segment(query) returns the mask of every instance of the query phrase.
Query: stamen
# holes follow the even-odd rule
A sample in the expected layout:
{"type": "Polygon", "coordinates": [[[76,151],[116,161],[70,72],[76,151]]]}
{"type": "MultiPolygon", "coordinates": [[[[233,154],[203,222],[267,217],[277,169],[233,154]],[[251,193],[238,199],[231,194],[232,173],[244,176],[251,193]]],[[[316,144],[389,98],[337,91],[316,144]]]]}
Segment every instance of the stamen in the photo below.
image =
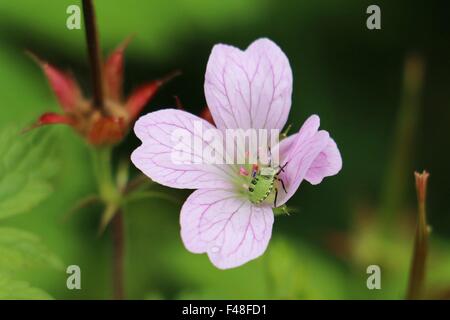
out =
{"type": "Polygon", "coordinates": [[[239,174],[242,176],[248,176],[249,174],[247,170],[243,167],[241,166],[239,170],[239,174]]]}

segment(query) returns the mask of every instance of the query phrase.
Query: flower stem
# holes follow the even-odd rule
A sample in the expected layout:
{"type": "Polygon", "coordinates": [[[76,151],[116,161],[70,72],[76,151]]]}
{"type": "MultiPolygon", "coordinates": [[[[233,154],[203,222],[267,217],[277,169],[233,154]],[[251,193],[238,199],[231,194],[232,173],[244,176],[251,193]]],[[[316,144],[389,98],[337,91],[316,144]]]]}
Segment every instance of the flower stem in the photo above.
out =
{"type": "MultiPolygon", "coordinates": [[[[114,299],[124,299],[124,243],[125,239],[124,234],[124,222],[122,210],[120,206],[121,198],[121,194],[113,179],[111,157],[112,149],[108,147],[100,148],[94,150],[94,168],[98,183],[100,195],[107,209],[104,213],[109,213],[108,208],[114,208],[109,214],[112,214],[113,260],[113,277],[114,299]]],[[[97,28],[95,12],[92,0],[82,0],[86,39],[87,43],[92,82],[94,107],[102,111],[104,106],[102,68],[102,61],[97,28]]]]}
{"type": "Polygon", "coordinates": [[[118,203],[120,199],[120,194],[116,187],[112,173],[112,149],[109,147],[97,147],[93,149],[94,173],[98,183],[99,191],[101,199],[106,203],[118,203]]]}
{"type": "Polygon", "coordinates": [[[112,277],[113,289],[113,298],[119,300],[124,299],[124,269],[125,247],[125,236],[123,212],[121,207],[122,203],[122,195],[113,177],[112,162],[112,147],[93,148],[94,173],[97,179],[100,197],[106,208],[101,219],[101,230],[103,230],[112,219],[113,260],[112,258],[113,273],[112,277]]]}
{"type": "Polygon", "coordinates": [[[416,187],[418,202],[418,216],[415,239],[413,256],[412,261],[407,295],[407,299],[419,299],[423,297],[423,290],[425,278],[426,263],[428,247],[429,227],[427,224],[426,215],[426,196],[427,182],[429,175],[425,170],[423,173],[419,173],[415,172],[416,187]]]}
{"type": "Polygon", "coordinates": [[[113,232],[113,245],[114,249],[113,258],[113,276],[114,296],[113,296],[115,300],[124,300],[124,258],[125,250],[124,245],[125,241],[124,232],[124,222],[123,213],[120,208],[116,213],[114,217],[112,222],[113,232]]]}
{"type": "Polygon", "coordinates": [[[91,73],[93,92],[94,106],[100,110],[104,109],[103,108],[103,97],[102,74],[101,54],[99,44],[98,35],[95,12],[93,5],[92,0],[82,0],[83,8],[83,13],[85,25],[85,31],[88,50],[91,73]]]}

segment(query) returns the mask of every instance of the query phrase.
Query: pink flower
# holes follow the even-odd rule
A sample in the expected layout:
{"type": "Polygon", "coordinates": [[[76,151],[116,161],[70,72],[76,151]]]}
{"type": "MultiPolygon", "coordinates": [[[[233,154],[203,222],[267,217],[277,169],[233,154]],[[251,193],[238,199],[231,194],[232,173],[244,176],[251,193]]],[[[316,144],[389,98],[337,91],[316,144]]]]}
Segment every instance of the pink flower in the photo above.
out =
{"type": "MultiPolygon", "coordinates": [[[[307,119],[298,133],[282,140],[276,148],[284,168],[278,171],[278,176],[284,183],[284,189],[279,180],[274,179],[274,187],[271,191],[271,196],[258,203],[251,201],[249,188],[256,165],[243,167],[231,164],[174,163],[172,156],[176,145],[172,134],[177,130],[186,130],[196,137],[198,133],[194,132],[194,123],[201,123],[203,132],[215,128],[212,124],[196,116],[181,110],[167,109],[146,114],[135,123],[135,132],[143,144],[132,153],[131,159],[135,166],[156,182],[169,187],[185,189],[198,189],[189,196],[181,210],[181,238],[186,248],[193,253],[206,253],[213,264],[220,269],[237,267],[263,254],[271,237],[274,214],[273,190],[280,190],[275,206],[281,206],[293,196],[303,179],[314,185],[321,182],[325,177],[337,174],[341,170],[342,162],[338,148],[327,132],[319,129],[319,117],[314,115],[307,119]]],[[[244,52],[232,46],[220,44],[214,46],[207,65],[204,88],[207,104],[218,129],[282,129],[286,123],[291,105],[292,83],[292,72],[287,57],[276,44],[266,38],[254,41],[244,52]]],[[[211,147],[210,142],[200,134],[203,147],[211,147]]],[[[200,152],[194,148],[193,153],[200,152]]]]}

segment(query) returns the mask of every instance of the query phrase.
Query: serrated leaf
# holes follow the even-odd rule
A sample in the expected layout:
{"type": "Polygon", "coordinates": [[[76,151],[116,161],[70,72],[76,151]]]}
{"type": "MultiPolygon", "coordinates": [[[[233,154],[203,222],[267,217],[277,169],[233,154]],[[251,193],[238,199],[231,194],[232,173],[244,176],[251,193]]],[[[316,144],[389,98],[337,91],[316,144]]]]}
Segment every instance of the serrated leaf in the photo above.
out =
{"type": "Polygon", "coordinates": [[[47,247],[43,245],[39,238],[31,233],[13,228],[5,227],[0,227],[0,270],[7,271],[12,270],[41,267],[49,267],[60,270],[63,268],[63,264],[47,247]]]}
{"type": "Polygon", "coordinates": [[[38,288],[31,287],[27,282],[15,280],[3,274],[0,274],[0,300],[21,300],[25,299],[30,300],[47,300],[52,298],[49,294],[42,290],[38,288]]]}
{"type": "Polygon", "coordinates": [[[20,131],[10,128],[0,131],[0,219],[29,211],[50,195],[53,190],[48,180],[55,174],[57,167],[53,153],[53,141],[51,136],[47,131],[33,132],[25,134],[20,134],[20,131]]]}

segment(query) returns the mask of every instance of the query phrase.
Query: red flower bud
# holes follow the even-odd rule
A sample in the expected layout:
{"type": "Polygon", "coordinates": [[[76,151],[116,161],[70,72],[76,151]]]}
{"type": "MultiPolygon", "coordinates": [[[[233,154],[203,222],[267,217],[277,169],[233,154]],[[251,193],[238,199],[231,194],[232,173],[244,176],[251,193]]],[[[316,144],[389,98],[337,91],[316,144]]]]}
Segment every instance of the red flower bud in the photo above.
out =
{"type": "Polygon", "coordinates": [[[48,112],[41,115],[38,120],[38,125],[59,124],[64,124],[72,126],[75,125],[75,119],[72,118],[68,116],[55,113],[48,112]]]}
{"type": "Polygon", "coordinates": [[[72,76],[59,70],[53,66],[31,54],[41,67],[45,74],[65,114],[47,113],[43,114],[31,128],[49,124],[65,124],[71,126],[90,143],[95,145],[114,144],[122,140],[132,122],[139,114],[147,103],[156,93],[161,86],[180,73],[175,72],[162,79],[151,82],[141,86],[133,92],[125,103],[122,99],[123,69],[124,51],[129,42],[128,38],[111,53],[103,67],[103,86],[106,96],[101,111],[94,107],[93,102],[84,98],[78,85],[72,76]]]}
{"type": "Polygon", "coordinates": [[[160,81],[154,81],[148,84],[143,85],[133,91],[133,92],[129,97],[126,103],[126,108],[131,120],[132,119],[135,119],[139,114],[142,110],[145,105],[156,93],[160,85],[160,81]]]}
{"type": "Polygon", "coordinates": [[[117,47],[109,56],[106,61],[104,65],[104,72],[103,72],[105,87],[105,91],[107,95],[112,99],[118,101],[122,100],[122,90],[123,78],[124,62],[123,64],[124,56],[124,52],[126,48],[131,40],[131,38],[127,38],[124,42],[117,47]]]}
{"type": "Polygon", "coordinates": [[[73,78],[71,74],[61,71],[55,67],[48,63],[40,59],[36,55],[30,54],[43,70],[49,82],[51,87],[57,98],[59,103],[63,110],[69,111],[75,108],[77,103],[81,97],[81,93],[79,88],[76,82],[73,78]]]}
{"type": "Polygon", "coordinates": [[[135,119],[139,114],[148,101],[153,98],[159,88],[164,84],[180,74],[179,70],[169,74],[163,78],[149,83],[141,86],[134,90],[132,94],[129,97],[126,103],[126,108],[128,112],[129,116],[131,120],[135,119]]]}

